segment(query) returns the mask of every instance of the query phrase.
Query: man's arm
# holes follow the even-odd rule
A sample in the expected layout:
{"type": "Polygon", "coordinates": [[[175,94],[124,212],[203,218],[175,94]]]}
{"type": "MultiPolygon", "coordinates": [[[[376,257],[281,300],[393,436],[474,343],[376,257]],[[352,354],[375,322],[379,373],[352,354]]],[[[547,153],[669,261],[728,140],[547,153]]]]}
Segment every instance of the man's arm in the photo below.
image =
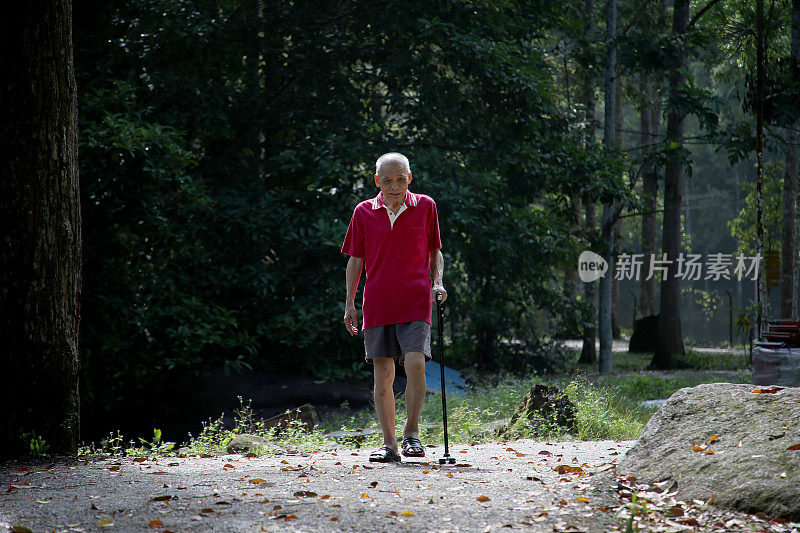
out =
{"type": "Polygon", "coordinates": [[[447,299],[447,292],[444,287],[442,282],[444,265],[443,256],[440,249],[430,253],[430,268],[433,279],[433,296],[436,300],[436,293],[442,293],[442,303],[447,299]]]}
{"type": "Polygon", "coordinates": [[[359,258],[351,256],[348,261],[346,272],[346,305],[344,317],[344,322],[348,332],[352,335],[358,335],[358,317],[354,302],[362,271],[363,263],[363,258],[359,258]]]}

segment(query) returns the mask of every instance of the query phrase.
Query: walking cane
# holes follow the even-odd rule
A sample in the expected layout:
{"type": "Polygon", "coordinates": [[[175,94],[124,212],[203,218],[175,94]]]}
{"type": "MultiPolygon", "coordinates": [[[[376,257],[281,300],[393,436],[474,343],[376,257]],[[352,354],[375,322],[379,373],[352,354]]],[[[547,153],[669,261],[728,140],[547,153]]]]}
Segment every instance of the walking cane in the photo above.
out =
{"type": "Polygon", "coordinates": [[[447,412],[446,403],[444,351],[443,326],[442,294],[438,291],[436,297],[437,301],[438,323],[438,336],[440,372],[441,378],[441,389],[443,418],[444,440],[444,456],[439,459],[439,464],[455,464],[455,458],[449,455],[448,431],[447,426],[447,412]]]}

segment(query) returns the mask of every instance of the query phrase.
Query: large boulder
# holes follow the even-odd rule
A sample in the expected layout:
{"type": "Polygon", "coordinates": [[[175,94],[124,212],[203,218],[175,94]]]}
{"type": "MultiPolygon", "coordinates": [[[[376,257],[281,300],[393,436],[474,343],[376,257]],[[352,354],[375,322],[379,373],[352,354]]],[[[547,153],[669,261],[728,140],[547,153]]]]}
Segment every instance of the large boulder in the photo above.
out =
{"type": "Polygon", "coordinates": [[[800,388],[762,387],[743,384],[714,383],[682,389],[673,394],[648,423],[639,439],[618,465],[617,472],[623,475],[633,475],[638,482],[653,483],[671,479],[677,482],[678,496],[684,499],[699,499],[750,513],[762,512],[771,517],[800,520],[800,388]]]}

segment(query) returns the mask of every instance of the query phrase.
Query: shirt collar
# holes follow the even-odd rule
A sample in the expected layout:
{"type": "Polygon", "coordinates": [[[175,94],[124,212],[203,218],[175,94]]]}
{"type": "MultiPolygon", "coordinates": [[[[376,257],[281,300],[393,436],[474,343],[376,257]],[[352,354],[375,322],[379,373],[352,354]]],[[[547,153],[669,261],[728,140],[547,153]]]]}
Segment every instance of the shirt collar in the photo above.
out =
{"type": "MultiPolygon", "coordinates": [[[[414,207],[418,204],[418,199],[417,195],[407,190],[405,197],[404,202],[407,207],[414,207]]],[[[382,198],[382,191],[373,199],[372,204],[372,209],[374,210],[383,208],[385,205],[382,198]]]]}

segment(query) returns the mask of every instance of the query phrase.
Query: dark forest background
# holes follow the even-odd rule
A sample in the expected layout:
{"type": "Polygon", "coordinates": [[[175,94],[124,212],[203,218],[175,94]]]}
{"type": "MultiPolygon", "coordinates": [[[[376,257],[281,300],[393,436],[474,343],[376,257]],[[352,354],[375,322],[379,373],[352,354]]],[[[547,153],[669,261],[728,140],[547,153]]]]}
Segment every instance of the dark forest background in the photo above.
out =
{"type": "MultiPolygon", "coordinates": [[[[451,1],[419,2],[207,0],[86,1],[74,4],[75,65],[79,99],[80,177],[84,249],[80,344],[83,434],[91,439],[112,426],[152,428],[129,414],[146,411],[170,395],[176,384],[221,368],[233,373],[249,369],[341,380],[362,370],[362,345],[342,328],[345,257],[338,252],[354,205],[376,194],[372,180],[375,159],[386,151],[401,151],[411,159],[415,191],[431,195],[439,206],[449,299],[447,313],[454,365],[489,371],[560,371],[570,366],[554,339],[584,336],[597,320],[596,309],[575,278],[579,251],[600,248],[598,222],[587,219],[586,206],[620,203],[619,249],[641,251],[644,174],[661,175],[668,158],[679,156],[688,173],[682,225],[684,247],[697,252],[755,252],[753,75],[756,65],[753,2],[714,2],[682,37],[672,31],[672,3],[619,0],[616,140],[612,150],[601,145],[603,71],[605,67],[604,6],[591,1],[451,1]],[[677,110],[687,117],[687,143],[676,145],[665,138],[666,115],[677,110]],[[681,57],[688,57],[685,83],[670,98],[668,76],[681,57]],[[645,133],[640,119],[652,119],[645,133]]],[[[769,80],[766,152],[770,196],[764,203],[774,227],[787,217],[779,204],[784,157],[796,127],[796,86],[790,83],[791,1],[767,2],[768,54],[762,61],[769,80]]],[[[747,313],[748,297],[738,287],[737,313],[747,313]]],[[[697,299],[719,298],[706,283],[697,299]]],[[[656,220],[660,225],[662,200],[656,195],[656,220]]],[[[693,15],[705,5],[692,3],[693,15]]]]}

